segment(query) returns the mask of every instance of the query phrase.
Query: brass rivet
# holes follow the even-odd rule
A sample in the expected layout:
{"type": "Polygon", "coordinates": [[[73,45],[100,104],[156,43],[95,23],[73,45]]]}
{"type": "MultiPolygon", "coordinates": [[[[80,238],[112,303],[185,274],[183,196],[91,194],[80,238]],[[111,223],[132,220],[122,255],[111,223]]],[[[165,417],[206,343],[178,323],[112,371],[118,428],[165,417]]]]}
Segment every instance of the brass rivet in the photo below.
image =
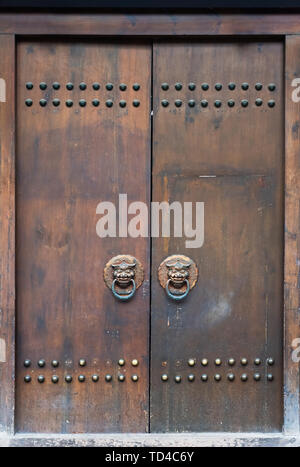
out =
{"type": "Polygon", "coordinates": [[[125,91],[127,88],[126,84],[122,83],[121,83],[119,87],[119,88],[121,91],[125,91]]]}
{"type": "Polygon", "coordinates": [[[72,382],[72,376],[70,375],[66,375],[65,377],[65,381],[68,383],[72,382]]]}
{"type": "Polygon", "coordinates": [[[92,102],[93,106],[98,107],[100,103],[101,102],[97,99],[93,99],[92,102]]]}
{"type": "Polygon", "coordinates": [[[29,90],[33,89],[33,83],[31,82],[27,82],[26,84],[26,88],[29,90]]]}
{"type": "Polygon", "coordinates": [[[138,100],[133,100],[133,106],[135,107],[139,107],[140,103],[140,101],[138,100]]]}
{"type": "Polygon", "coordinates": [[[166,107],[170,104],[169,103],[168,101],[164,99],[164,100],[161,101],[161,105],[164,107],[166,107]]]}
{"type": "Polygon", "coordinates": [[[126,101],[125,100],[121,100],[119,103],[119,106],[123,108],[126,107],[126,101]]]}
{"type": "Polygon", "coordinates": [[[53,86],[53,89],[58,90],[60,89],[60,84],[58,82],[54,82],[52,86],[53,86]]]}
{"type": "Polygon", "coordinates": [[[261,106],[263,103],[262,99],[258,98],[255,100],[256,107],[257,106],[261,106]]]}
{"type": "Polygon", "coordinates": [[[46,363],[44,359],[40,359],[38,362],[38,366],[40,367],[44,367],[46,363]]]}
{"type": "Polygon", "coordinates": [[[229,373],[227,376],[228,380],[230,381],[234,381],[235,377],[236,376],[232,373],[229,373]]]}
{"type": "Polygon", "coordinates": [[[122,357],[121,360],[120,358],[118,362],[119,366],[124,366],[125,365],[125,361],[122,357]]]}
{"type": "Polygon", "coordinates": [[[216,83],[215,85],[215,89],[218,91],[220,91],[222,88],[222,84],[220,83],[216,83]]]}
{"type": "Polygon", "coordinates": [[[220,100],[216,100],[214,103],[215,107],[217,108],[221,107],[222,103],[220,100]]]}
{"type": "Polygon", "coordinates": [[[73,83],[70,82],[66,84],[66,89],[69,90],[73,90],[74,86],[73,83]]]}
{"type": "Polygon", "coordinates": [[[137,382],[139,378],[138,375],[135,374],[131,376],[131,378],[133,382],[137,382]]]}
{"type": "Polygon", "coordinates": [[[274,366],[275,360],[272,358],[268,358],[267,361],[268,365],[272,366],[273,364],[274,366]]]}
{"type": "Polygon", "coordinates": [[[106,106],[110,108],[111,107],[113,106],[113,101],[111,100],[107,100],[106,102],[106,106]]]}
{"type": "Polygon", "coordinates": [[[24,367],[30,367],[31,363],[32,362],[28,359],[27,358],[24,362],[24,367]]]}
{"type": "Polygon", "coordinates": [[[38,378],[38,382],[40,383],[44,383],[45,379],[46,378],[42,375],[39,375],[38,378]]]}
{"type": "Polygon", "coordinates": [[[180,375],[176,375],[174,379],[176,383],[180,383],[181,381],[181,376],[180,375]]]}
{"type": "Polygon", "coordinates": [[[80,359],[79,362],[79,366],[81,366],[82,367],[86,365],[86,360],[84,359],[80,359]]]}
{"type": "Polygon", "coordinates": [[[118,376],[118,380],[121,382],[125,381],[125,375],[123,374],[119,374],[118,376]]]}
{"type": "Polygon", "coordinates": [[[207,91],[209,89],[209,85],[206,83],[204,83],[201,85],[202,89],[202,90],[207,91]]]}
{"type": "Polygon", "coordinates": [[[108,382],[110,382],[112,380],[112,376],[110,374],[106,374],[105,376],[105,380],[108,382]]]}
{"type": "Polygon", "coordinates": [[[113,89],[113,84],[111,83],[107,83],[106,85],[106,89],[110,91],[113,89]]]}
{"type": "Polygon", "coordinates": [[[274,83],[270,83],[268,86],[268,88],[270,91],[274,91],[276,89],[276,85],[274,83]]]}
{"type": "Polygon", "coordinates": [[[201,100],[201,106],[205,108],[208,106],[208,101],[206,100],[201,100]]]}
{"type": "Polygon", "coordinates": [[[161,375],[162,382],[163,381],[167,381],[168,379],[168,375],[166,374],[165,374],[161,375]]]}
{"type": "Polygon", "coordinates": [[[247,358],[241,358],[241,364],[244,366],[248,364],[248,362],[247,358]]]}
{"type": "Polygon", "coordinates": [[[204,366],[207,366],[208,364],[208,359],[204,358],[201,360],[201,364],[204,366]]]}
{"type": "Polygon", "coordinates": [[[138,91],[140,89],[140,85],[138,83],[134,83],[133,85],[133,89],[134,91],[138,91]]]}
{"type": "Polygon", "coordinates": [[[273,381],[274,377],[272,374],[268,374],[267,377],[268,381],[273,381]]]}
{"type": "Polygon", "coordinates": [[[221,375],[219,374],[215,374],[214,378],[217,382],[221,380],[221,375]]]}
{"type": "Polygon", "coordinates": [[[92,381],[94,382],[98,382],[99,378],[100,377],[96,374],[92,375],[92,381]]]}
{"type": "Polygon", "coordinates": [[[220,358],[216,358],[215,361],[215,365],[219,366],[223,363],[222,362],[220,358]]]}
{"type": "Polygon", "coordinates": [[[51,363],[53,367],[58,367],[59,366],[59,362],[57,360],[53,360],[51,363]]]}
{"type": "Polygon", "coordinates": [[[180,83],[176,83],[175,85],[175,89],[178,91],[182,89],[182,84],[180,83]]]}
{"type": "Polygon", "coordinates": [[[231,99],[229,100],[228,101],[228,106],[230,107],[234,107],[235,103],[235,101],[231,99]]]}
{"type": "Polygon", "coordinates": [[[236,86],[235,83],[231,82],[228,84],[229,91],[230,90],[234,90],[236,86]]]}
{"type": "Polygon", "coordinates": [[[255,373],[253,376],[253,377],[255,381],[259,381],[261,378],[260,374],[259,373],[255,373]]]}
{"type": "Polygon", "coordinates": [[[137,359],[133,359],[131,363],[133,367],[134,366],[138,366],[139,362],[137,359]]]}
{"type": "Polygon", "coordinates": [[[41,82],[39,86],[41,90],[46,90],[47,88],[47,84],[45,82],[41,82]]]}
{"type": "Polygon", "coordinates": [[[53,375],[52,378],[51,377],[53,383],[57,383],[59,381],[59,377],[57,375],[53,375]]]}
{"type": "Polygon", "coordinates": [[[80,90],[85,90],[87,87],[87,85],[83,82],[82,81],[79,85],[80,90]]]}
{"type": "Polygon", "coordinates": [[[78,376],[79,383],[80,382],[84,382],[85,380],[85,376],[81,374],[78,376]]]}
{"type": "Polygon", "coordinates": [[[272,108],[273,107],[275,106],[275,101],[273,100],[269,100],[268,102],[268,106],[272,108]]]}
{"type": "Polygon", "coordinates": [[[195,107],[195,100],[189,100],[188,103],[189,107],[195,107]]]}
{"type": "Polygon", "coordinates": [[[194,83],[189,83],[188,88],[190,89],[188,90],[194,91],[196,88],[196,84],[194,83]]]}
{"type": "Polygon", "coordinates": [[[256,83],[255,85],[255,89],[258,91],[260,91],[262,89],[263,85],[260,83],[256,83]]]}
{"type": "Polygon", "coordinates": [[[191,358],[188,360],[188,365],[190,366],[194,366],[196,362],[195,359],[191,358]]]}
{"type": "Polygon", "coordinates": [[[39,102],[39,103],[41,107],[45,107],[47,104],[47,100],[43,99],[42,98],[39,102]]]}
{"type": "Polygon", "coordinates": [[[201,376],[201,380],[206,382],[208,379],[208,375],[206,374],[202,374],[201,376]]]}
{"type": "Polygon", "coordinates": [[[254,361],[255,366],[256,365],[260,365],[261,363],[261,359],[260,358],[256,358],[254,361]]]}
{"type": "Polygon", "coordinates": [[[189,374],[188,377],[188,381],[193,382],[195,379],[195,375],[193,374],[189,374]]]}
{"type": "Polygon", "coordinates": [[[245,373],[241,375],[241,380],[244,382],[248,380],[248,378],[247,373],[246,375],[245,373]]]}
{"type": "Polygon", "coordinates": [[[236,365],[235,364],[235,359],[234,358],[229,358],[228,363],[230,366],[236,365]]]}
{"type": "Polygon", "coordinates": [[[26,99],[25,102],[26,106],[30,107],[30,105],[31,107],[33,103],[32,99],[26,99]]]}
{"type": "Polygon", "coordinates": [[[83,99],[81,99],[79,100],[79,104],[81,107],[85,107],[86,105],[86,101],[83,99]]]}
{"type": "Polygon", "coordinates": [[[55,107],[58,107],[60,104],[60,100],[56,98],[52,100],[52,102],[55,107]]]}
{"type": "Polygon", "coordinates": [[[241,88],[244,90],[248,90],[249,86],[249,84],[247,83],[242,83],[241,88]]]}
{"type": "Polygon", "coordinates": [[[248,100],[245,99],[244,98],[241,102],[242,107],[247,107],[248,105],[248,100]]]}
{"type": "Polygon", "coordinates": [[[94,90],[99,90],[100,88],[100,84],[98,82],[94,82],[92,86],[94,90]]]}
{"type": "Polygon", "coordinates": [[[31,381],[31,376],[30,375],[25,375],[24,380],[26,383],[32,382],[31,381]]]}
{"type": "Polygon", "coordinates": [[[67,108],[68,107],[72,107],[73,105],[73,101],[71,100],[67,100],[66,103],[67,108]]]}

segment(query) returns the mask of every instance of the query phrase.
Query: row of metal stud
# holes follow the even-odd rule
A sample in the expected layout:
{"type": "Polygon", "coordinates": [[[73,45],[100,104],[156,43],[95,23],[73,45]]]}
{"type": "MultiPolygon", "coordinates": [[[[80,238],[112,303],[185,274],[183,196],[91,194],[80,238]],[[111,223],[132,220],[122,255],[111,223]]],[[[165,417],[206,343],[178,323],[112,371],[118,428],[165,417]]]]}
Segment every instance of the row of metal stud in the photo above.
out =
{"type": "MultiPolygon", "coordinates": [[[[54,374],[51,378],[51,382],[55,384],[59,382],[59,376],[54,374]]],[[[36,380],[40,383],[45,383],[46,379],[44,375],[39,375],[36,380]]],[[[73,379],[72,375],[66,375],[64,378],[65,382],[70,383],[74,380],[73,379]]],[[[29,384],[32,380],[32,376],[28,374],[24,376],[24,381],[29,384]]],[[[93,374],[90,379],[94,382],[98,382],[100,378],[98,374],[93,374]]],[[[104,378],[106,382],[111,382],[113,378],[111,374],[106,374],[104,378]]],[[[125,382],[126,376],[123,374],[119,374],[117,379],[121,382],[125,382]]],[[[85,382],[86,380],[86,376],[81,374],[79,375],[78,376],[78,381],[81,382],[85,382]]],[[[139,380],[139,376],[135,374],[131,375],[131,377],[132,382],[136,382],[139,380]]]]}
{"type": "MultiPolygon", "coordinates": [[[[173,104],[177,107],[181,107],[182,106],[184,102],[180,99],[176,99],[173,104]]],[[[263,100],[259,98],[255,99],[255,104],[258,108],[259,107],[263,105],[263,100]]],[[[240,101],[241,106],[245,108],[246,107],[248,106],[249,102],[247,99],[244,99],[240,101]]],[[[220,100],[215,100],[214,102],[214,106],[218,108],[222,107],[222,101],[220,100]]],[[[208,101],[204,99],[200,101],[200,105],[205,108],[209,105],[208,101]]],[[[161,100],[161,104],[164,108],[169,106],[169,101],[165,99],[161,100]]],[[[196,105],[196,101],[192,99],[187,102],[189,107],[195,107],[196,105]]],[[[230,107],[234,107],[235,105],[235,101],[231,99],[227,101],[227,105],[230,107]]],[[[267,103],[270,108],[276,107],[275,106],[275,101],[270,99],[267,103]]]]}
{"type": "MultiPolygon", "coordinates": [[[[186,379],[190,382],[194,382],[196,378],[194,374],[189,374],[186,379]]],[[[249,378],[248,374],[244,373],[240,376],[241,381],[246,382],[249,378]]],[[[167,375],[166,373],[161,375],[161,380],[166,383],[169,379],[168,373],[167,375]]],[[[235,376],[232,372],[227,375],[227,379],[231,382],[235,380],[235,376]]],[[[182,381],[182,377],[181,375],[177,375],[173,378],[176,383],[180,383],[182,381]]],[[[253,379],[256,381],[260,381],[261,380],[261,376],[258,372],[253,375],[253,379]]],[[[200,379],[204,382],[207,382],[209,378],[207,374],[202,374],[200,379]]],[[[215,374],[214,376],[214,380],[218,382],[222,380],[222,376],[219,374],[215,374]]],[[[266,377],[267,381],[272,381],[275,379],[274,378],[273,374],[269,373],[266,377]]]]}
{"type": "MultiPolygon", "coordinates": [[[[183,84],[179,82],[178,82],[174,84],[174,86],[175,90],[179,91],[183,89],[183,84]]],[[[168,91],[170,88],[169,84],[165,82],[161,84],[161,89],[164,91],[168,91]]],[[[188,83],[188,89],[193,92],[196,88],[198,86],[194,83],[188,83]]],[[[228,83],[228,89],[232,91],[235,90],[237,85],[233,82],[228,83]]],[[[250,84],[245,82],[241,84],[241,89],[245,91],[249,89],[250,84]]],[[[277,86],[273,83],[269,83],[267,87],[269,91],[275,91],[276,87],[277,86]]],[[[209,90],[210,87],[208,83],[202,83],[201,85],[201,89],[205,91],[209,90]]],[[[215,90],[220,91],[222,90],[223,86],[221,83],[216,83],[214,86],[215,90]]],[[[263,85],[260,83],[255,83],[254,88],[258,91],[259,91],[263,89],[263,85]]]]}
{"type": "MultiPolygon", "coordinates": [[[[40,359],[37,363],[38,367],[42,368],[46,366],[46,362],[44,359],[40,359]]],[[[79,358],[78,364],[80,367],[84,367],[87,363],[86,359],[81,358],[80,360],[79,358]]],[[[30,359],[26,359],[24,362],[24,367],[29,368],[32,364],[32,363],[30,359]]],[[[139,365],[139,360],[135,358],[131,360],[131,365],[135,367],[139,365]]],[[[59,366],[59,361],[57,360],[52,360],[51,362],[51,366],[55,368],[59,366]]],[[[117,361],[119,366],[124,366],[126,362],[125,363],[125,359],[121,358],[117,361]]]]}
{"type": "MultiPolygon", "coordinates": [[[[52,100],[53,107],[59,107],[61,103],[60,99],[56,98],[52,100]]],[[[47,105],[48,101],[45,99],[41,99],[40,98],[39,103],[41,107],[45,107],[47,105]]],[[[80,107],[84,107],[87,105],[87,101],[84,99],[80,99],[78,103],[80,107]]],[[[31,107],[33,104],[33,100],[29,98],[25,100],[25,103],[27,107],[31,107]]],[[[106,107],[112,107],[114,103],[111,99],[107,99],[105,103],[106,107]]],[[[72,107],[74,103],[73,101],[69,99],[65,101],[65,105],[68,107],[72,107]]],[[[91,103],[92,103],[93,106],[97,107],[100,105],[100,101],[97,99],[93,99],[91,103]]],[[[127,102],[125,100],[121,100],[120,102],[119,100],[119,106],[123,108],[127,106],[127,102]]],[[[139,107],[140,103],[140,101],[136,99],[132,101],[132,105],[135,107],[139,107]]]]}
{"type": "MultiPolygon", "coordinates": [[[[83,91],[87,89],[88,85],[85,82],[81,82],[78,86],[79,89],[83,91]]],[[[97,90],[96,91],[101,89],[101,87],[100,83],[96,82],[92,84],[92,86],[93,90],[97,90]]],[[[39,88],[44,91],[45,90],[46,90],[48,86],[46,82],[42,82],[39,84],[39,88]]],[[[59,90],[61,87],[60,83],[56,82],[55,82],[51,85],[54,90],[59,90]]],[[[70,82],[69,81],[66,85],[66,89],[70,91],[74,89],[74,84],[70,82]]],[[[118,88],[122,91],[126,91],[128,87],[125,83],[121,83],[118,88]]],[[[26,88],[27,90],[31,90],[34,88],[34,84],[31,82],[27,82],[26,84],[26,88]]],[[[114,87],[113,83],[107,83],[105,86],[106,90],[111,91],[114,87]]],[[[132,86],[132,90],[136,91],[140,90],[140,84],[136,83],[135,82],[132,86]]]]}
{"type": "MultiPolygon", "coordinates": [[[[189,358],[187,362],[189,366],[195,366],[196,364],[196,359],[192,358],[189,358]]],[[[274,358],[270,357],[266,359],[267,364],[271,366],[274,365],[275,361],[274,358]]],[[[236,364],[236,360],[233,358],[229,358],[227,362],[229,366],[233,366],[236,364]]],[[[240,359],[240,363],[244,366],[246,366],[249,362],[247,358],[244,357],[240,359]]],[[[214,360],[214,365],[218,366],[222,365],[222,361],[219,357],[214,360]]],[[[261,365],[262,361],[260,358],[255,358],[253,362],[256,366],[261,365]]],[[[200,361],[202,366],[207,366],[209,363],[208,359],[204,358],[200,361]]]]}

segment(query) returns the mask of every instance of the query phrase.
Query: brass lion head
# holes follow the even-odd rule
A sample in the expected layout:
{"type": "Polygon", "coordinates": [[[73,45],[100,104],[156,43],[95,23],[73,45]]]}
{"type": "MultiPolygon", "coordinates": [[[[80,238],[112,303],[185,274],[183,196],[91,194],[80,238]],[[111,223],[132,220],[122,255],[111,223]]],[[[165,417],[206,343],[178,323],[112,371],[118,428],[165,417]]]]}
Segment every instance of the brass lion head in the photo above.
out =
{"type": "Polygon", "coordinates": [[[130,283],[133,278],[134,280],[135,274],[136,262],[132,263],[129,263],[124,260],[120,261],[122,262],[117,263],[113,263],[111,266],[113,269],[113,276],[117,283],[120,287],[127,287],[130,283]]]}
{"type": "Polygon", "coordinates": [[[189,269],[191,265],[191,262],[185,262],[179,259],[175,259],[165,264],[168,270],[168,277],[173,287],[178,288],[182,287],[182,286],[185,282],[185,281],[189,276],[189,269]]]}

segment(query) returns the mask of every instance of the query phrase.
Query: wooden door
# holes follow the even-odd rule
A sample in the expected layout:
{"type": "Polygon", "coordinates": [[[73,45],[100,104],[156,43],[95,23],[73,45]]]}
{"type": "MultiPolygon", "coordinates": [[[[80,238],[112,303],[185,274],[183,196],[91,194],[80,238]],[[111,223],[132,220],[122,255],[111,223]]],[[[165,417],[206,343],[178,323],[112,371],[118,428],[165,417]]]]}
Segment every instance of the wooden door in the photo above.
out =
{"type": "Polygon", "coordinates": [[[153,238],[152,248],[151,386],[151,431],[164,431],[280,431],[282,422],[282,337],[283,231],[283,175],[284,147],[283,94],[283,44],[278,41],[223,41],[156,42],[153,52],[153,100],[154,118],[153,141],[153,201],[204,202],[204,242],[202,248],[186,248],[186,238],[153,238]],[[167,256],[180,254],[190,257],[199,267],[198,283],[185,299],[177,302],[167,297],[157,279],[158,266],[167,256]]]}
{"type": "Polygon", "coordinates": [[[151,47],[142,43],[73,40],[69,41],[56,39],[41,42],[32,40],[21,41],[17,48],[17,176],[16,205],[17,245],[16,256],[17,308],[17,361],[16,430],[23,432],[143,432],[148,430],[148,346],[149,294],[148,290],[149,238],[99,238],[96,233],[98,203],[102,201],[114,202],[117,207],[119,193],[128,194],[128,202],[137,200],[148,202],[150,190],[150,109],[151,47]],[[145,279],[133,302],[118,302],[104,283],[102,270],[109,259],[120,254],[131,254],[143,264],[145,279]]]}

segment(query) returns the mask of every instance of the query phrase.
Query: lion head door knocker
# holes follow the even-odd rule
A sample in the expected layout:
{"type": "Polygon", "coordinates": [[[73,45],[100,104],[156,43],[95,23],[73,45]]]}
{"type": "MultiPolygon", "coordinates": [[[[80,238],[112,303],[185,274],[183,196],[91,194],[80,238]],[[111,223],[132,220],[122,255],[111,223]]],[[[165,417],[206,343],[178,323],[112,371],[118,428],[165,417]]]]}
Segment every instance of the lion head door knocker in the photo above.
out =
{"type": "Polygon", "coordinates": [[[120,300],[125,301],[133,297],[137,289],[139,288],[143,281],[144,275],[142,264],[137,259],[130,255],[119,255],[112,258],[106,265],[104,269],[104,280],[108,288],[112,290],[113,295],[120,300]]]}
{"type": "Polygon", "coordinates": [[[166,258],[160,265],[158,269],[158,276],[160,284],[165,290],[168,296],[176,301],[184,299],[195,285],[198,277],[198,270],[194,261],[183,255],[173,255],[166,258]]]}

